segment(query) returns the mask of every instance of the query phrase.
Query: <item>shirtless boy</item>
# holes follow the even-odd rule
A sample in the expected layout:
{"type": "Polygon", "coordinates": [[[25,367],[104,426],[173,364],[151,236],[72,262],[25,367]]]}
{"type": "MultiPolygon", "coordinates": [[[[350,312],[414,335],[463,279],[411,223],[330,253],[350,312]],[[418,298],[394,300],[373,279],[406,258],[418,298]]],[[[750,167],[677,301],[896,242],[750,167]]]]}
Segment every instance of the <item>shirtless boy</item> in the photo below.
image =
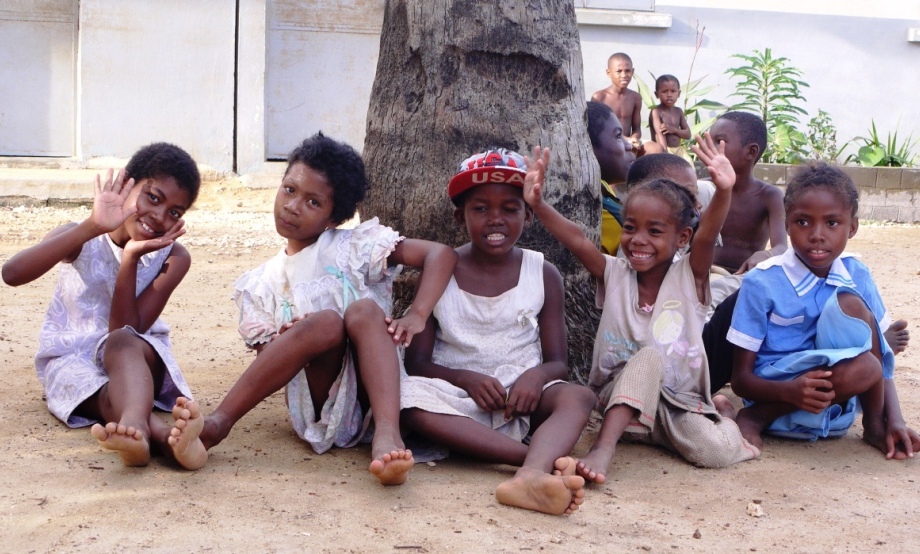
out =
{"type": "Polygon", "coordinates": [[[725,153],[736,174],[736,183],[732,190],[731,206],[722,228],[723,247],[716,249],[714,263],[732,273],[743,273],[765,259],[783,253],[787,248],[787,236],[784,225],[783,193],[777,187],[753,177],[753,169],[766,147],[767,135],[765,124],[759,116],[745,112],[732,111],[721,114],[709,132],[716,143],[725,142],[725,153]],[[768,238],[771,247],[767,251],[768,238]]]}
{"type": "Polygon", "coordinates": [[[623,135],[631,144],[637,155],[642,145],[640,140],[641,134],[641,114],[642,100],[639,93],[627,88],[633,78],[634,70],[631,58],[626,53],[618,52],[610,56],[606,73],[611,80],[611,86],[595,92],[592,96],[591,100],[603,103],[610,107],[623,127],[623,135]]]}
{"type": "Polygon", "coordinates": [[[691,139],[691,131],[681,108],[677,107],[676,103],[680,95],[680,87],[678,79],[672,75],[665,74],[656,79],[655,94],[659,101],[659,105],[652,109],[649,118],[649,126],[652,140],[664,148],[666,152],[678,155],[690,161],[689,153],[681,144],[681,139],[687,140],[691,139]]]}

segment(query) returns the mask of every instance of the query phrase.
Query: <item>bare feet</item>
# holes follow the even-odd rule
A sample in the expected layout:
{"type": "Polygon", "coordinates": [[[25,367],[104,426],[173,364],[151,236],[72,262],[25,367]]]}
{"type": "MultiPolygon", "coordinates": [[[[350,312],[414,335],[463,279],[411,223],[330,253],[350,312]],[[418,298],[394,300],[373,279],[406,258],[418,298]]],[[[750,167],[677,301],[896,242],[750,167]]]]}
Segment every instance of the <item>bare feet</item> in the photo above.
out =
{"type": "Polygon", "coordinates": [[[503,504],[555,515],[570,514],[577,510],[584,501],[584,479],[576,475],[551,475],[534,468],[521,467],[513,478],[500,484],[496,490],[496,499],[503,504]]]}
{"type": "Polygon", "coordinates": [[[712,397],[713,403],[720,415],[724,418],[735,420],[736,412],[734,407],[726,396],[721,394],[718,394],[712,397]]]}
{"type": "Polygon", "coordinates": [[[410,450],[394,450],[372,461],[369,467],[369,471],[376,476],[379,481],[384,485],[400,485],[406,482],[409,470],[414,466],[415,461],[410,450]]]}
{"type": "Polygon", "coordinates": [[[566,456],[555,459],[554,463],[554,469],[552,472],[553,475],[562,476],[570,476],[576,474],[576,460],[569,456],[566,456]]]}
{"type": "Polygon", "coordinates": [[[409,472],[415,464],[411,451],[406,449],[398,431],[389,430],[379,427],[375,431],[372,446],[372,453],[373,459],[368,469],[383,485],[400,485],[406,482],[409,472]]]}
{"type": "Polygon", "coordinates": [[[891,324],[887,330],[883,334],[887,342],[895,354],[900,354],[905,350],[909,342],[909,332],[907,328],[908,323],[904,320],[897,320],[891,324]]]}
{"type": "Polygon", "coordinates": [[[167,439],[177,462],[186,469],[195,470],[204,466],[208,459],[208,452],[199,438],[204,425],[204,419],[200,412],[200,408],[197,402],[180,396],[172,411],[175,423],[168,439],[167,439]]]}
{"type": "Polygon", "coordinates": [[[763,427],[760,422],[751,417],[750,408],[744,408],[737,413],[736,422],[741,432],[743,438],[747,440],[751,445],[763,451],[763,442],[761,434],[763,427]]]}
{"type": "Polygon", "coordinates": [[[576,473],[586,480],[598,484],[602,484],[606,483],[606,473],[610,463],[615,453],[615,445],[609,448],[598,448],[597,442],[586,456],[577,461],[576,468],[576,473]]]}
{"type": "Polygon", "coordinates": [[[110,422],[103,426],[97,423],[91,427],[91,435],[96,438],[102,447],[106,449],[117,451],[124,465],[130,467],[146,466],[150,459],[150,452],[149,441],[140,430],[134,427],[110,422]]]}

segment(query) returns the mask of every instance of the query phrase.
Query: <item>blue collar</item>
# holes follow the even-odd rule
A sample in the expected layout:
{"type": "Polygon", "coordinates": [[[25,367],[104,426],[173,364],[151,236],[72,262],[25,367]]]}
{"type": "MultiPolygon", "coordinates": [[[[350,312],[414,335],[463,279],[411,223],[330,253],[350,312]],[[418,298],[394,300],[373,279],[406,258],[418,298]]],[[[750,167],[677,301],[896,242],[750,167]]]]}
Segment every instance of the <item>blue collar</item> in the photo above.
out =
{"type": "Polygon", "coordinates": [[[815,275],[796,255],[794,249],[788,248],[783,255],[773,257],[759,264],[757,268],[764,269],[774,266],[780,266],[799,297],[805,296],[814,286],[823,282],[836,287],[846,287],[855,288],[856,284],[842,261],[846,257],[855,257],[854,254],[844,252],[838,258],[833,261],[827,277],[823,279],[815,275]]]}

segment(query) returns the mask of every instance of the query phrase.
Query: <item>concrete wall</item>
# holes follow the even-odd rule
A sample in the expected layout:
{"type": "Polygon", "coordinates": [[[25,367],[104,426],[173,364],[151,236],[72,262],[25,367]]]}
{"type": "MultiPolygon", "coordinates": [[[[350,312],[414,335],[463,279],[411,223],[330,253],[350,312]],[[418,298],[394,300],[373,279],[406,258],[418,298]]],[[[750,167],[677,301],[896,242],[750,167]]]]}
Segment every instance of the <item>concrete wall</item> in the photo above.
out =
{"type": "MultiPolygon", "coordinates": [[[[742,2],[723,0],[692,1],[686,0],[658,0],[655,13],[671,15],[671,28],[580,25],[587,94],[610,85],[605,72],[608,55],[622,50],[632,56],[637,74],[648,84],[653,84],[650,74],[672,73],[686,83],[692,59],[697,26],[705,27],[705,38],[693,67],[692,79],[705,77],[704,84],[718,86],[706,98],[732,104],[733,83],[723,72],[728,68],[742,63],[731,54],[751,54],[754,49],[771,48],[774,56],[788,57],[791,65],[801,70],[810,87],[803,89],[810,118],[821,108],[830,114],[838,130],[838,147],[855,136],[866,135],[873,119],[883,136],[897,128],[899,137],[920,137],[920,104],[916,100],[916,91],[920,89],[920,42],[908,42],[909,30],[920,28],[920,2],[903,0],[887,2],[752,0],[742,2]]],[[[649,137],[648,128],[643,126],[643,136],[649,137]]]]}
{"type": "Polygon", "coordinates": [[[186,148],[196,160],[220,170],[231,170],[233,165],[234,93],[236,2],[232,0],[156,0],[80,0],[80,34],[78,70],[78,157],[85,159],[101,156],[129,157],[137,148],[154,141],[166,140],[186,148]]]}

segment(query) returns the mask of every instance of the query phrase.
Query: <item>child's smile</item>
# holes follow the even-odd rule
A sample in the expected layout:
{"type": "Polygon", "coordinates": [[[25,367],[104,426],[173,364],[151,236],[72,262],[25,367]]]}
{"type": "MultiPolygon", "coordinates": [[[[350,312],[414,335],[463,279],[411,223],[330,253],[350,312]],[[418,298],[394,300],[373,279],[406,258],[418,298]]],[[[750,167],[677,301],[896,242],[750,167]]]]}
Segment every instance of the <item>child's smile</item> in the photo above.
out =
{"type": "Polygon", "coordinates": [[[125,221],[124,228],[128,237],[113,237],[114,242],[122,246],[129,240],[141,241],[154,239],[162,236],[182,218],[190,203],[189,192],[181,188],[174,177],[155,177],[143,180],[135,185],[131,193],[133,200],[129,197],[128,202],[134,202],[138,211],[125,221]]]}
{"type": "Polygon", "coordinates": [[[834,260],[838,258],[845,249],[848,239],[855,235],[858,225],[858,220],[852,216],[850,210],[840,199],[827,189],[820,187],[802,193],[791,207],[786,219],[786,229],[792,246],[799,259],[816,275],[822,278],[826,277],[834,260]]]}
{"type": "Polygon", "coordinates": [[[510,251],[522,234],[525,223],[530,220],[530,212],[526,207],[520,187],[503,184],[486,184],[471,188],[462,210],[458,209],[456,218],[467,227],[473,246],[480,251],[492,253],[504,253],[510,251]]]}
{"type": "Polygon", "coordinates": [[[642,193],[630,197],[623,227],[621,246],[630,264],[638,274],[662,265],[669,267],[677,250],[689,240],[689,234],[685,237],[676,227],[672,218],[661,216],[668,213],[669,208],[666,202],[651,194],[642,193]]]}

